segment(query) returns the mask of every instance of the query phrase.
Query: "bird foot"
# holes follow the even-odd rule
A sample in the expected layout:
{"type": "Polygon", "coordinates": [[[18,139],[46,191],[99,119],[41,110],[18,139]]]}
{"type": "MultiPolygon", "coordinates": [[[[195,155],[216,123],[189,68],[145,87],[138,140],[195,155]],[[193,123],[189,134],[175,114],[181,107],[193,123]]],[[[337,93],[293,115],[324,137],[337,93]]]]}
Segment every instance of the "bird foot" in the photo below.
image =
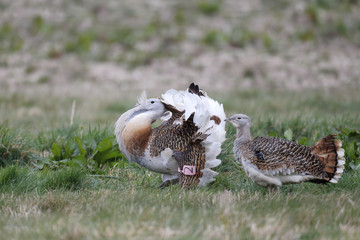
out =
{"type": "Polygon", "coordinates": [[[167,180],[160,184],[159,187],[160,189],[164,189],[164,188],[169,186],[172,185],[179,183],[179,178],[175,179],[167,180]]]}
{"type": "Polygon", "coordinates": [[[270,194],[275,194],[273,193],[279,192],[279,186],[275,185],[271,185],[267,187],[269,188],[268,189],[270,194]]]}

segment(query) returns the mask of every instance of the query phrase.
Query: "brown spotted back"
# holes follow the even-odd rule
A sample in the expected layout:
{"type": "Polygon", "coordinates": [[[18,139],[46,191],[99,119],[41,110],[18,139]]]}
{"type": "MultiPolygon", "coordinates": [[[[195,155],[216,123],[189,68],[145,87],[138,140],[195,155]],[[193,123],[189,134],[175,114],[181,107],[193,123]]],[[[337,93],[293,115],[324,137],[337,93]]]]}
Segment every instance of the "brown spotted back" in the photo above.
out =
{"type": "Polygon", "coordinates": [[[311,148],[284,139],[272,137],[257,137],[242,146],[242,155],[254,164],[262,171],[269,171],[281,169],[285,171],[289,170],[299,174],[304,173],[308,173],[320,178],[325,178],[329,175],[324,170],[324,164],[319,159],[319,157],[311,153],[311,148]]]}
{"type": "Polygon", "coordinates": [[[150,148],[150,156],[158,156],[164,149],[169,148],[173,151],[175,157],[178,162],[180,170],[186,165],[196,166],[196,175],[190,176],[181,173],[179,182],[182,187],[196,186],[202,176],[202,172],[200,170],[204,169],[205,163],[205,148],[201,145],[200,141],[192,141],[194,135],[197,133],[198,127],[196,127],[192,120],[192,116],[181,124],[172,124],[176,119],[182,115],[181,113],[175,114],[167,121],[158,127],[154,129],[149,142],[150,148]]]}

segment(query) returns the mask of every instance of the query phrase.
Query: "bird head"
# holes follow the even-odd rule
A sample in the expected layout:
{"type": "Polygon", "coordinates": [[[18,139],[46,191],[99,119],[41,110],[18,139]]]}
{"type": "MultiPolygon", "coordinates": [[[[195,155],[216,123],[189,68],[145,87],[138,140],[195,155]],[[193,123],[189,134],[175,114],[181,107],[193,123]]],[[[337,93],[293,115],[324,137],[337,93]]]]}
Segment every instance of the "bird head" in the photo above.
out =
{"type": "Polygon", "coordinates": [[[135,107],[132,111],[133,112],[131,115],[129,119],[141,113],[147,112],[150,113],[150,111],[153,119],[154,117],[154,120],[159,119],[164,113],[166,111],[164,103],[161,100],[157,98],[151,98],[147,99],[146,94],[144,91],[141,96],[138,98],[138,102],[135,107]]]}
{"type": "Polygon", "coordinates": [[[161,100],[160,100],[156,98],[149,98],[151,99],[147,99],[145,107],[145,109],[149,111],[153,111],[158,112],[162,114],[165,110],[165,107],[161,100]]]}
{"type": "Polygon", "coordinates": [[[152,121],[154,121],[158,119],[163,115],[166,110],[164,105],[160,99],[154,98],[149,98],[151,99],[147,99],[141,104],[136,107],[137,108],[130,118],[131,118],[139,114],[144,113],[146,112],[151,114],[152,121]]]}
{"type": "Polygon", "coordinates": [[[249,117],[247,115],[243,114],[236,114],[230,117],[225,119],[225,121],[232,123],[236,128],[242,128],[246,126],[250,127],[251,125],[251,121],[249,117]]]}

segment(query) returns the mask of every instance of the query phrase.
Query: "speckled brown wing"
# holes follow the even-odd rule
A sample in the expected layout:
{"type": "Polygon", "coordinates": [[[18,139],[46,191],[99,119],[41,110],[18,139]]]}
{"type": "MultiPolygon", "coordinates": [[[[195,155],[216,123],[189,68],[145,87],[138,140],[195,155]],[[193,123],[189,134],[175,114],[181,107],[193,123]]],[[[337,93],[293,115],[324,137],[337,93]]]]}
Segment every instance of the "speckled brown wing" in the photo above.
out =
{"type": "Polygon", "coordinates": [[[308,147],[284,139],[272,137],[257,137],[242,146],[242,152],[243,156],[257,166],[259,170],[263,172],[265,175],[272,174],[294,173],[295,174],[310,174],[319,178],[326,178],[327,174],[324,170],[324,164],[319,159],[319,157],[311,153],[312,149],[308,147]]]}
{"type": "Polygon", "coordinates": [[[182,174],[181,172],[179,181],[180,185],[184,187],[196,186],[202,176],[202,172],[200,170],[204,169],[205,161],[205,148],[201,145],[200,141],[193,141],[193,137],[196,133],[198,129],[192,121],[192,116],[181,124],[172,124],[180,115],[174,114],[171,118],[158,127],[154,129],[150,141],[150,152],[151,156],[158,156],[161,152],[167,148],[170,148],[173,152],[175,158],[178,162],[180,170],[186,165],[196,166],[196,174],[191,176],[182,174]]]}

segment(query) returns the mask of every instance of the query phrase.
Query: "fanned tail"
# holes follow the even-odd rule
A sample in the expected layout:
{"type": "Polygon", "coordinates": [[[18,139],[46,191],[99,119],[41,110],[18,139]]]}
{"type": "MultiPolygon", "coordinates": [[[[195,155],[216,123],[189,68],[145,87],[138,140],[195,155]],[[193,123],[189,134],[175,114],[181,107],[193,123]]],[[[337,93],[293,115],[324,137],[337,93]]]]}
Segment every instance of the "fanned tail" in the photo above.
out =
{"type": "Polygon", "coordinates": [[[344,170],[345,160],[344,154],[345,152],[343,148],[340,148],[342,144],[340,140],[336,139],[336,135],[328,135],[320,140],[311,148],[312,152],[311,153],[318,156],[320,160],[323,164],[326,175],[324,178],[327,182],[336,183],[341,177],[344,170]]]}
{"type": "Polygon", "coordinates": [[[201,170],[203,174],[199,179],[198,187],[201,187],[206,185],[206,184],[215,180],[214,178],[218,173],[210,169],[217,166],[222,162],[216,158],[221,153],[221,145],[225,139],[225,113],[223,107],[223,105],[212,99],[207,96],[206,92],[200,90],[198,86],[192,83],[186,91],[177,91],[172,89],[167,91],[162,97],[164,102],[174,107],[178,112],[184,112],[182,117],[184,121],[191,120],[198,129],[196,133],[193,137],[194,141],[199,140],[205,149],[205,164],[203,169],[201,170]]]}

